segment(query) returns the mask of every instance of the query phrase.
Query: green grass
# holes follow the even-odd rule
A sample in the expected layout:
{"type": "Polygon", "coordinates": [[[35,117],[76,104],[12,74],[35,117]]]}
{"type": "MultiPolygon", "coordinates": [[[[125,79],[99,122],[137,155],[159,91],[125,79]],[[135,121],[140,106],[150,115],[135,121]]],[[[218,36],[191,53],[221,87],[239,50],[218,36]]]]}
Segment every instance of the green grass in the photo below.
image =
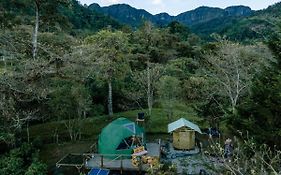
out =
{"type": "Polygon", "coordinates": [[[57,144],[48,144],[43,146],[40,151],[40,157],[43,162],[50,166],[52,166],[60,159],[67,154],[72,153],[83,153],[87,152],[92,144],[89,142],[81,142],[73,143],[69,142],[71,143],[57,144]]]}
{"type": "MultiPolygon", "coordinates": [[[[146,132],[152,134],[156,134],[167,133],[167,125],[171,122],[183,117],[200,125],[201,125],[202,121],[195,113],[190,107],[186,107],[186,111],[180,110],[174,110],[174,117],[169,122],[167,115],[163,109],[157,108],[152,110],[152,115],[145,124],[146,132]]],[[[142,110],[135,110],[131,111],[117,113],[114,116],[114,118],[110,119],[106,116],[93,117],[85,119],[83,123],[82,134],[84,140],[96,140],[97,136],[106,125],[117,118],[121,117],[125,117],[133,121],[135,120],[137,115],[142,110]]],[[[58,130],[59,136],[63,138],[68,137],[67,131],[63,121],[58,122],[52,122],[35,125],[30,128],[30,134],[31,138],[40,137],[43,141],[48,142],[52,141],[56,129],[58,130]]]]}

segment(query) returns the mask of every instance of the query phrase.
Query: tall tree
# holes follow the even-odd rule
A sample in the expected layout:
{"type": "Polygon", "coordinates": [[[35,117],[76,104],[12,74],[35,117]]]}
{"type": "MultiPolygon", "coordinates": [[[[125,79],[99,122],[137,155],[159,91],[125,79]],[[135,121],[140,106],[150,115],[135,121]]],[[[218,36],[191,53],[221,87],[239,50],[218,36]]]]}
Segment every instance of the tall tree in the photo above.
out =
{"type": "Polygon", "coordinates": [[[176,77],[168,76],[164,76],[162,77],[161,77],[157,87],[163,107],[167,112],[168,120],[172,120],[173,114],[173,110],[176,103],[179,99],[181,92],[180,82],[176,77]]]}
{"type": "Polygon", "coordinates": [[[35,21],[34,28],[32,36],[32,55],[33,59],[35,59],[37,55],[38,49],[38,37],[40,18],[40,11],[47,8],[52,10],[46,11],[45,10],[44,15],[47,16],[57,16],[58,19],[60,16],[58,9],[59,9],[58,7],[63,4],[65,5],[69,2],[66,0],[33,0],[34,4],[35,14],[35,21]],[[52,6],[51,7],[51,8],[48,7],[52,6]]]}
{"type": "Polygon", "coordinates": [[[113,115],[113,107],[112,91],[113,91],[112,87],[112,83],[114,79],[121,78],[126,74],[129,68],[128,61],[126,55],[128,51],[128,39],[127,35],[120,31],[113,32],[109,30],[102,30],[96,34],[85,39],[86,47],[93,47],[91,55],[89,55],[92,59],[94,65],[95,73],[99,79],[107,83],[108,87],[108,113],[111,118],[113,115]]]}
{"type": "Polygon", "coordinates": [[[281,149],[281,122],[280,118],[281,108],[281,38],[281,31],[279,28],[279,33],[275,33],[268,43],[268,44],[276,59],[269,68],[265,68],[262,73],[254,79],[254,83],[251,89],[252,92],[250,97],[243,103],[239,106],[239,113],[238,118],[235,118],[230,121],[233,126],[245,132],[249,132],[259,143],[266,143],[273,147],[278,147],[278,149],[281,149]]]}
{"type": "Polygon", "coordinates": [[[152,111],[154,90],[152,82],[156,80],[157,79],[152,79],[154,75],[152,75],[152,70],[154,66],[153,61],[154,58],[155,60],[155,55],[157,48],[157,47],[161,42],[161,37],[160,32],[158,29],[154,29],[152,23],[150,22],[145,22],[141,29],[136,32],[133,39],[137,44],[135,44],[135,57],[140,60],[141,59],[143,63],[145,63],[144,67],[146,74],[146,79],[142,81],[145,82],[146,86],[145,88],[147,89],[146,92],[148,111],[148,115],[151,115],[152,111]]]}
{"type": "Polygon", "coordinates": [[[165,71],[164,68],[161,64],[151,63],[150,63],[148,68],[144,70],[140,71],[134,71],[133,74],[133,79],[136,84],[140,87],[141,87],[138,92],[138,95],[141,95],[146,97],[146,100],[148,108],[148,115],[151,115],[152,113],[155,92],[157,87],[157,82],[158,84],[159,80],[163,75],[165,71]]]}
{"type": "Polygon", "coordinates": [[[220,95],[227,98],[229,102],[232,112],[234,112],[240,98],[245,95],[248,91],[252,84],[252,80],[255,75],[261,71],[263,66],[269,66],[269,61],[272,60],[272,56],[269,50],[266,46],[259,44],[255,46],[249,45],[245,46],[227,41],[221,41],[218,46],[218,49],[211,54],[206,56],[207,66],[206,76],[208,76],[212,83],[210,90],[213,91],[208,94],[214,94],[216,91],[220,95]]]}
{"type": "Polygon", "coordinates": [[[39,12],[40,4],[40,0],[34,0],[35,8],[35,24],[33,33],[32,38],[32,56],[34,60],[36,58],[37,50],[37,42],[38,38],[39,22],[39,12]]]}

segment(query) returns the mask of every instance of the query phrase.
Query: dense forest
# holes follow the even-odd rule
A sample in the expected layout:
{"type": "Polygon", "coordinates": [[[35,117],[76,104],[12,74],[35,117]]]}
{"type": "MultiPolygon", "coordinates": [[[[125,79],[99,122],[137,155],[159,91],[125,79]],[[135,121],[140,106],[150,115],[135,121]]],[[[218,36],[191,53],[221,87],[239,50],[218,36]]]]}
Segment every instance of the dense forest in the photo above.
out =
{"type": "Polygon", "coordinates": [[[94,142],[101,127],[114,118],[127,112],[131,115],[143,110],[148,119],[148,133],[164,134],[167,123],[183,115],[192,115],[201,127],[210,127],[219,128],[226,135],[235,137],[241,145],[238,150],[234,161],[217,170],[219,174],[281,174],[281,122],[280,118],[281,108],[281,33],[280,2],[268,8],[243,17],[229,17],[228,22],[222,18],[190,27],[177,21],[172,21],[165,25],[158,26],[152,22],[143,20],[139,27],[131,27],[74,0],[1,0],[0,5],[0,153],[0,175],[32,175],[55,174],[53,169],[55,162],[46,160],[51,158],[46,149],[55,154],[59,146],[70,143],[74,145],[94,142]]]}

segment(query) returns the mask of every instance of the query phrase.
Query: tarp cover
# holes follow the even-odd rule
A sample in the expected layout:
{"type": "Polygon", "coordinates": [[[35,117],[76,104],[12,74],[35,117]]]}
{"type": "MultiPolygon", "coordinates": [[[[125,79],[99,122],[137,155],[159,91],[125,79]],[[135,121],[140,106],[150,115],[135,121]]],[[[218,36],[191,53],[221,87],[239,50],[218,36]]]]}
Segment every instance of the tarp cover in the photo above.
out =
{"type": "Polygon", "coordinates": [[[110,123],[104,128],[103,128],[98,140],[98,153],[101,154],[132,154],[132,149],[117,149],[121,142],[125,142],[123,140],[131,136],[143,137],[144,133],[144,130],[138,126],[133,122],[125,118],[118,118],[110,123]]]}

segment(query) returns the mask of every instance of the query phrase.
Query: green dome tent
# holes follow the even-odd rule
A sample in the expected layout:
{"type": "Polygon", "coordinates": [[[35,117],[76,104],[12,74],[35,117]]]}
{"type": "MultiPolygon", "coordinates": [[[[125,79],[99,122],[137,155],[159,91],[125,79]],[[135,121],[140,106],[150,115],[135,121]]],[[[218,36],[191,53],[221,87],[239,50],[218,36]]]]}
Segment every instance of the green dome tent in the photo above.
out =
{"type": "Polygon", "coordinates": [[[137,146],[143,145],[144,137],[144,130],[137,125],[133,122],[125,118],[119,118],[113,121],[104,128],[103,128],[98,140],[98,153],[101,154],[132,154],[132,149],[137,146]]]}

